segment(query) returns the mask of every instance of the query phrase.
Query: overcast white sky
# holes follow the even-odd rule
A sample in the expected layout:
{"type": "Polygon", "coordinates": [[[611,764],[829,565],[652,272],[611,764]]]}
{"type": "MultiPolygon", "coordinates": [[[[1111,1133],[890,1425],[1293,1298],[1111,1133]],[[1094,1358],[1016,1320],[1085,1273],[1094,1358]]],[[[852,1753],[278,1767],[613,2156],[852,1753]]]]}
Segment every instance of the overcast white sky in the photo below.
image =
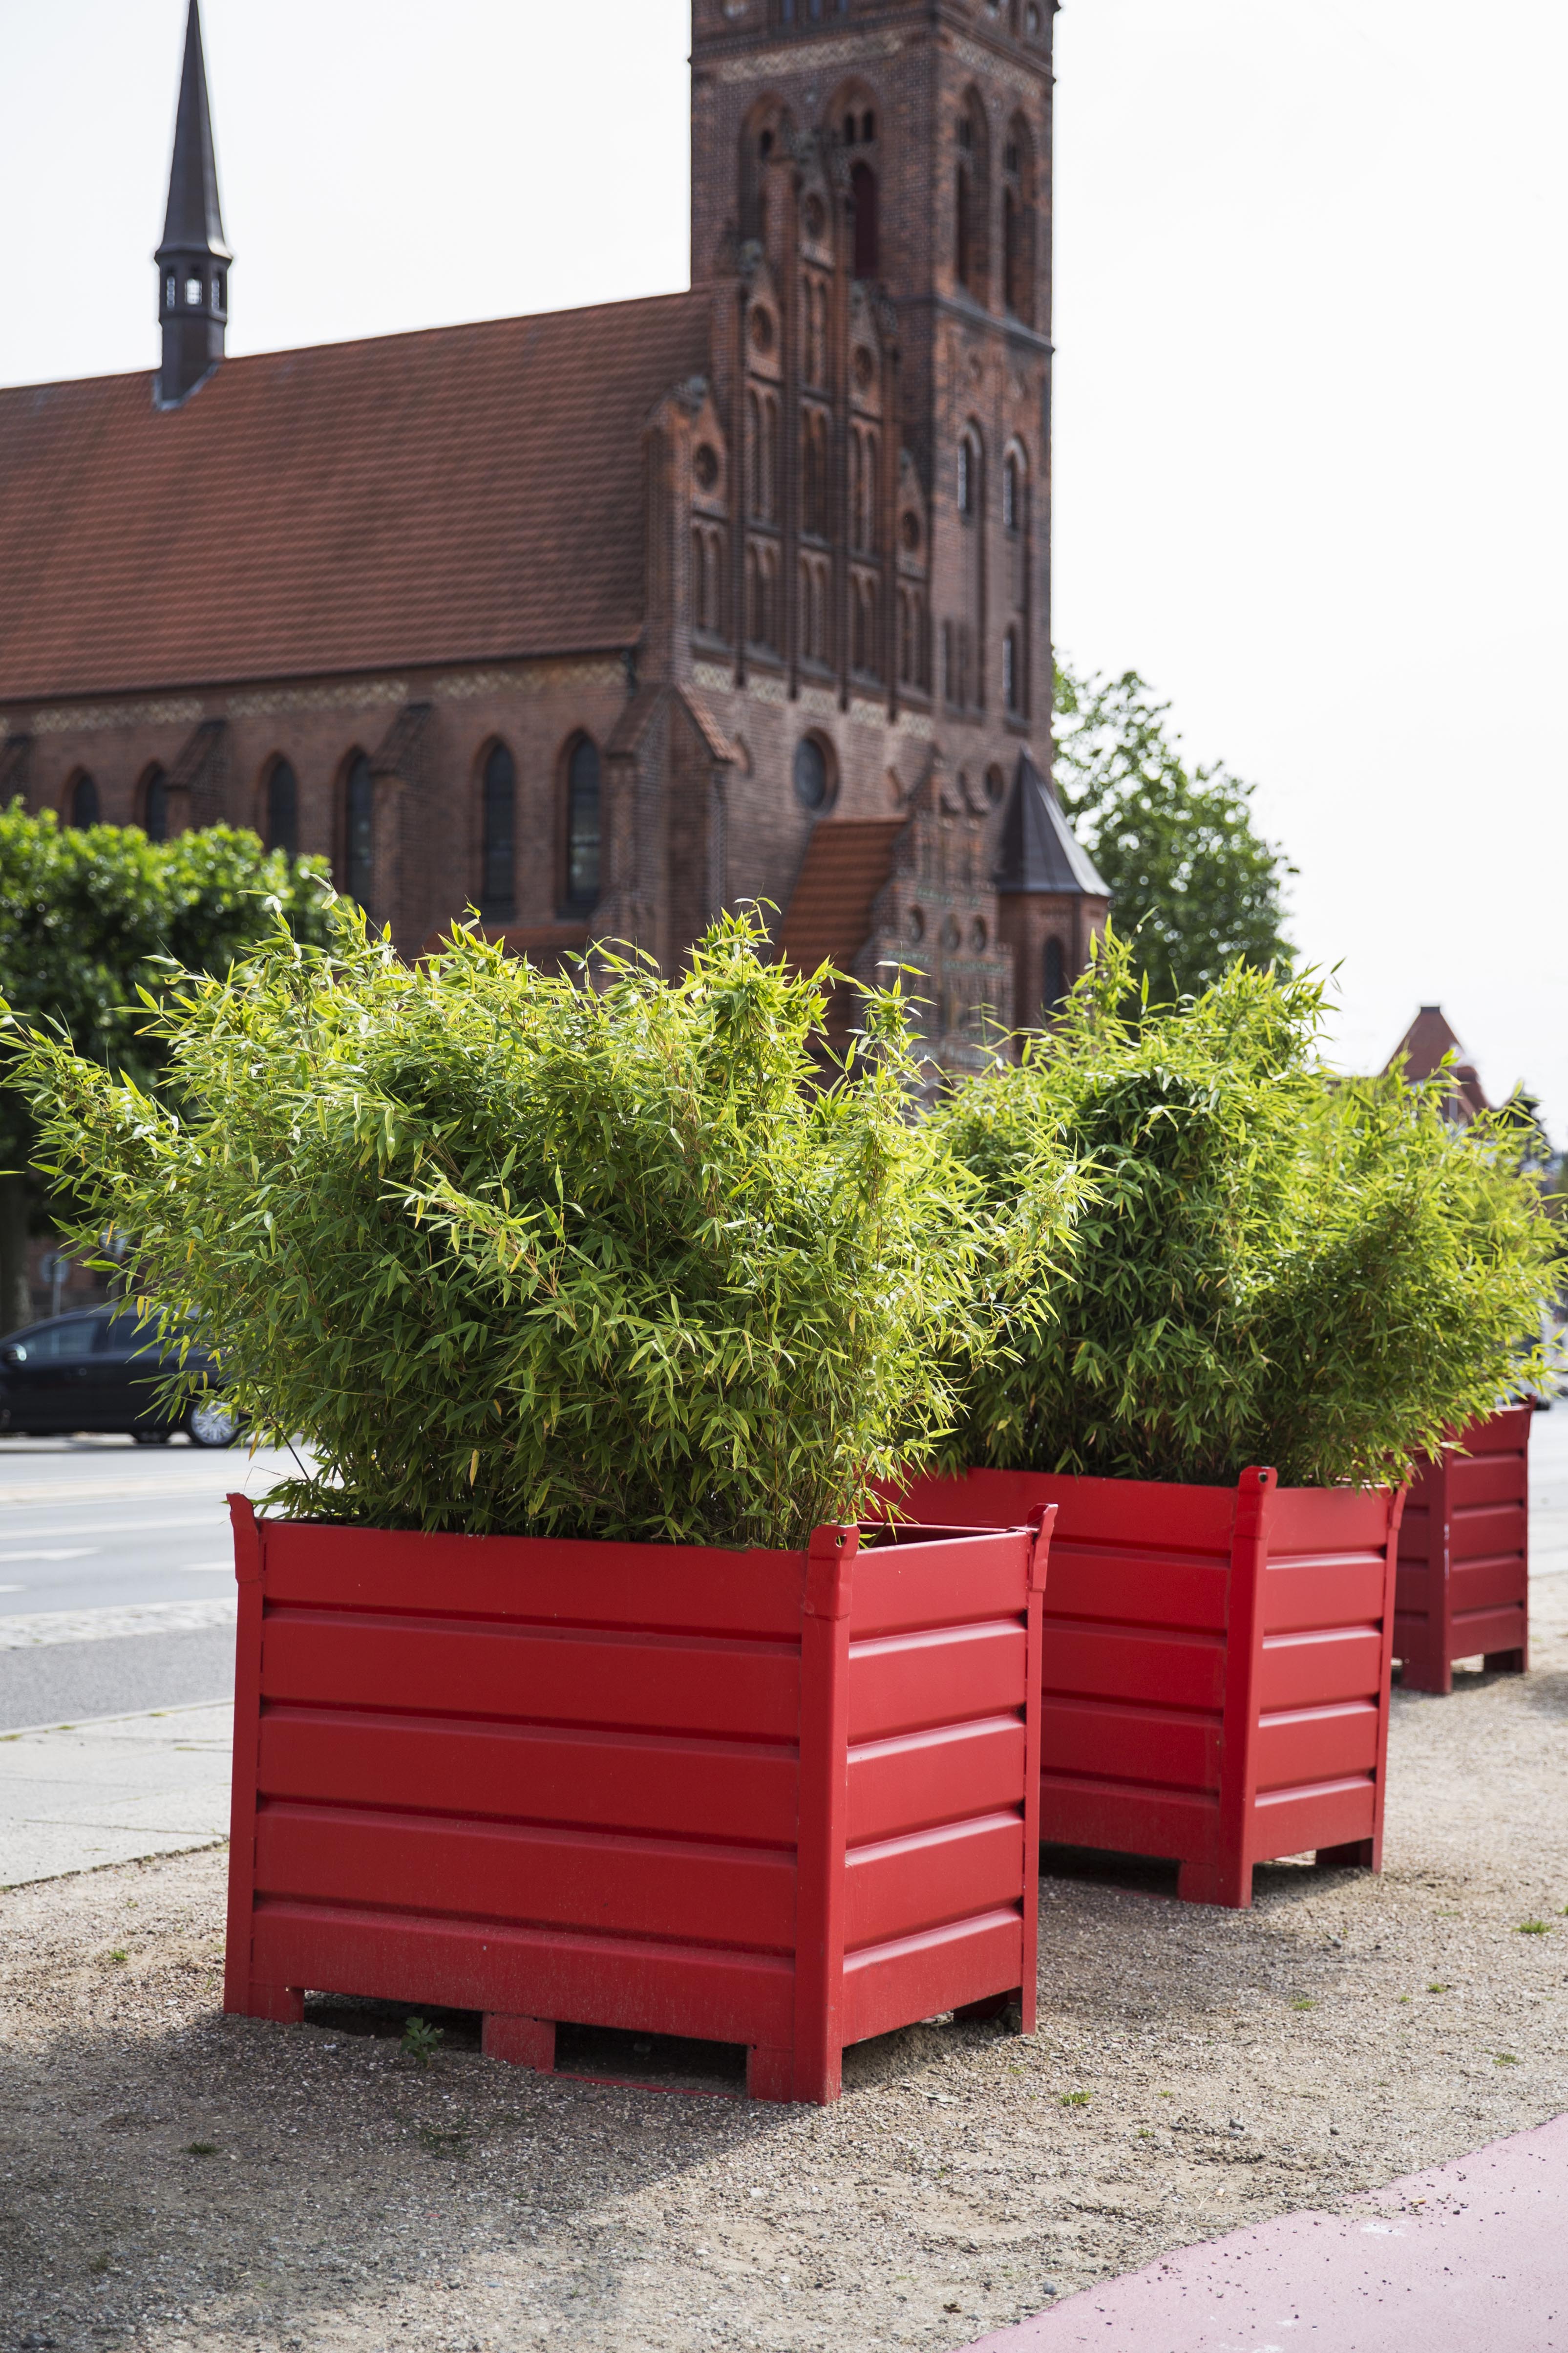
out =
{"type": "MultiPolygon", "coordinates": [[[[1342,967],[1338,1054],[1351,1067],[1382,1062],[1421,1001],[1441,1001],[1497,1095],[1523,1077],[1541,1092],[1560,1141],[1568,1126],[1562,926],[1568,765],[1559,705],[1568,616],[1564,278],[1568,9],[1544,0],[1069,0],[1058,20],[1057,614],[1061,647],[1080,666],[1139,669],[1172,702],[1189,750],[1258,779],[1259,817],[1298,865],[1293,934],[1310,958],[1342,967]]],[[[237,254],[230,349],[240,352],[663,290],[687,282],[687,9],[681,0],[205,0],[226,223],[237,254]]],[[[155,364],[154,274],[185,0],[1,0],[0,382],[29,382],[155,364]]]]}

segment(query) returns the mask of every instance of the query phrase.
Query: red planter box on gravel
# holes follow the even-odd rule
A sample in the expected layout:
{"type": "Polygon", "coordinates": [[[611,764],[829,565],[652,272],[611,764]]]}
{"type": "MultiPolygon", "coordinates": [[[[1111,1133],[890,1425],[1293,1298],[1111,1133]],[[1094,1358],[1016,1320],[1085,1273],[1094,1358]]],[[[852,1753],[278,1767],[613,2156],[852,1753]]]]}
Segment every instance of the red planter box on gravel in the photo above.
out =
{"type": "Polygon", "coordinates": [[[1390,1493],[1279,1488],[1273,1470],[1249,1468],[1234,1489],[988,1471],[915,1482],[900,1501],[910,1516],[1005,1525],[1047,1504],[1058,1507],[1044,1638],[1041,1834],[1046,1841],[1175,1859],[1183,1899],[1245,1908],[1258,1862],[1315,1849],[1319,1862],[1380,1867],[1394,1619],[1394,1575],[1401,1497],[1390,1493]]]}
{"type": "Polygon", "coordinates": [[[1400,1533],[1394,1655],[1400,1660],[1405,1688],[1450,1694],[1454,1661],[1481,1654],[1489,1671],[1527,1672],[1529,1633],[1529,1446],[1534,1409],[1528,1404],[1510,1408],[1465,1431],[1459,1444],[1427,1464],[1411,1486],[1400,1533]]]}
{"type": "Polygon", "coordinates": [[[745,2044],[753,2096],[826,2103],[838,2095],[844,2046],[948,2010],[1000,2010],[1014,2000],[1033,2031],[1037,1924],[1041,1600],[1051,1527],[974,1531],[820,1529],[802,1553],[390,1533],[260,1520],[234,1497],[239,1625],[226,2009],[298,2022],[307,1989],[480,2010],[489,2054],[548,2071],[558,2020],[745,2044]]]}

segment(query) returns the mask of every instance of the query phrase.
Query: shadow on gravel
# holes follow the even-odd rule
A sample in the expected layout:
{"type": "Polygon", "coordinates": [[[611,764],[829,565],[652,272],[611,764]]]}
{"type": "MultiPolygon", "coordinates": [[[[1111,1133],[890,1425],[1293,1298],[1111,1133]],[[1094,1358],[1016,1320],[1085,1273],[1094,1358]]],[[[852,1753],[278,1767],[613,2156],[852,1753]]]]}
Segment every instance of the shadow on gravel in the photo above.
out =
{"type": "Polygon", "coordinates": [[[334,2342],[333,2317],[398,2307],[405,2292],[456,2287],[492,2258],[528,2256],[533,2299],[559,2322],[578,2309],[586,2232],[597,2299],[614,2298],[639,2253],[610,2211],[632,2191],[685,2209],[687,2177],[727,2155],[770,2140],[791,2112],[744,2099],[744,2053],[658,2038],[563,2034],[560,2055],[574,2071],[544,2077],[481,2057],[478,2014],[318,1999],[303,2029],[207,2016],[182,2032],[83,2035],[0,2057],[0,2346],[45,2340],[104,2348],[190,2332],[205,2342],[289,2347],[334,2342]],[[403,2048],[410,2015],[440,2034],[422,2062],[403,2048]]]}
{"type": "MultiPolygon", "coordinates": [[[[766,2148],[799,2112],[744,2098],[744,2052],[727,2046],[583,2029],[560,2031],[561,2072],[546,2077],[483,2058],[478,2013],[317,1995],[300,2029],[205,2014],[184,2030],[76,2032],[0,2053],[0,2341],[114,2348],[192,2339],[216,2347],[309,2348],[335,2344],[340,2322],[367,2344],[396,2330],[412,2293],[428,2317],[430,2294],[471,2285],[491,2262],[520,2258],[530,2313],[553,2332],[593,2309],[613,2336],[621,2297],[646,2293],[646,2263],[702,2219],[711,2167],[766,2148]],[[409,2018],[423,2021],[422,2058],[405,2046],[409,2018]],[[641,2220],[629,2224],[626,2200],[640,2192],[641,2220]]],[[[945,2022],[887,2036],[847,2054],[846,2097],[908,2079],[998,2038],[998,2026],[945,2022]]]]}

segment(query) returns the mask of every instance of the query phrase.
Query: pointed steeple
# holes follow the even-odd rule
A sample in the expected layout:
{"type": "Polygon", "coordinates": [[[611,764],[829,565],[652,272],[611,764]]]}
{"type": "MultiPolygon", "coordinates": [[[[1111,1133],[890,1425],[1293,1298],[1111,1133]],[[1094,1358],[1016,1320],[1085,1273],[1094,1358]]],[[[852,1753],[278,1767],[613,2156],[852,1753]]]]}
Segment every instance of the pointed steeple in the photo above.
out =
{"type": "Polygon", "coordinates": [[[157,254],[163,360],[154,390],[160,407],[178,406],[223,360],[227,316],[228,274],[233,257],[224,236],[198,2],[190,0],[164,234],[157,254]]]}

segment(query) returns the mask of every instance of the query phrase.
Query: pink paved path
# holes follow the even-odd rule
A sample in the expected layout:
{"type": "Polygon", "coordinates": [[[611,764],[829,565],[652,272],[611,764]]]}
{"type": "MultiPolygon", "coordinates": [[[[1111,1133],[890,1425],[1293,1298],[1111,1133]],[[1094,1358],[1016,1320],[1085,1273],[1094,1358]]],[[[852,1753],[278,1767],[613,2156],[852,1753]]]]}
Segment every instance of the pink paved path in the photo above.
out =
{"type": "Polygon", "coordinates": [[[973,2353],[1568,2353],[1568,2116],[1362,2199],[1349,2215],[1298,2212],[1163,2258],[1140,2273],[1079,2294],[1032,2321],[989,2337],[973,2353]]]}

